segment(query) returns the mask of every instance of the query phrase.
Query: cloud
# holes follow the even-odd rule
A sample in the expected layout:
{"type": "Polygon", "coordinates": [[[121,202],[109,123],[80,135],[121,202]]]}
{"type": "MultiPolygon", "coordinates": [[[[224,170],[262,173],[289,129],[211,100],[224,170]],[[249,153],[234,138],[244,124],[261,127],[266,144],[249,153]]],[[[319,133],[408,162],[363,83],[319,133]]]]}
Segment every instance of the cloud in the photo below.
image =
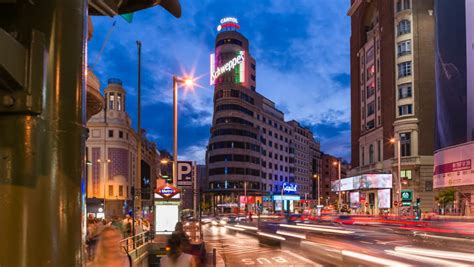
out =
{"type": "Polygon", "coordinates": [[[198,144],[189,146],[182,152],[184,153],[178,153],[179,155],[179,160],[185,160],[196,161],[198,165],[199,164],[205,164],[205,156],[207,147],[207,143],[208,139],[206,138],[198,142],[198,144]]]}

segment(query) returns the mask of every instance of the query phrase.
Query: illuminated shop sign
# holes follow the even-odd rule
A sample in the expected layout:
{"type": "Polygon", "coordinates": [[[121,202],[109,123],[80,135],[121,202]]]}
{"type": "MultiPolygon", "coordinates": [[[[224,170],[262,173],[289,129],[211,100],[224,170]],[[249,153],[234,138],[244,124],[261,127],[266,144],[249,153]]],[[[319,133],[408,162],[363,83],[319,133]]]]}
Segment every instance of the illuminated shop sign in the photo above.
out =
{"type": "Polygon", "coordinates": [[[297,191],[297,184],[291,184],[283,183],[283,191],[289,193],[296,193],[297,191]]]}
{"type": "Polygon", "coordinates": [[[227,28],[231,28],[240,29],[240,25],[238,25],[238,21],[237,18],[231,17],[225,17],[220,20],[220,25],[218,25],[217,30],[220,31],[223,29],[227,28]]]}
{"type": "Polygon", "coordinates": [[[215,54],[211,54],[210,59],[210,85],[214,85],[217,78],[223,74],[231,71],[236,70],[237,77],[236,82],[244,83],[245,79],[244,71],[245,65],[245,51],[239,51],[237,55],[233,58],[221,66],[216,68],[216,63],[215,54]]]}

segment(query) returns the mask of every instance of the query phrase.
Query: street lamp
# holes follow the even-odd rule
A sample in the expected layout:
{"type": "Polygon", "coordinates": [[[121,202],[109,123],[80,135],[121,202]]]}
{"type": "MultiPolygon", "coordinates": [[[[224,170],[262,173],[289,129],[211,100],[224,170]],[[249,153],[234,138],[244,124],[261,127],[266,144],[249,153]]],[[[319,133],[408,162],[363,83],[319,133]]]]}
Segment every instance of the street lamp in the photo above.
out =
{"type": "Polygon", "coordinates": [[[397,146],[397,168],[398,172],[397,176],[398,184],[398,188],[395,190],[396,192],[397,197],[396,197],[398,205],[398,216],[400,216],[400,211],[401,207],[400,198],[402,188],[401,183],[401,176],[400,178],[401,172],[401,148],[400,139],[392,138],[390,139],[390,143],[398,145],[397,146]]]}
{"type": "Polygon", "coordinates": [[[341,207],[342,209],[341,200],[341,165],[340,167],[341,163],[340,160],[336,160],[338,161],[333,162],[333,166],[337,166],[338,168],[338,181],[339,187],[338,185],[339,190],[338,195],[338,213],[341,213],[341,207]]]}
{"type": "MultiPolygon", "coordinates": [[[[107,164],[111,162],[111,161],[112,160],[108,159],[103,162],[104,163],[103,172],[104,185],[103,190],[103,194],[104,200],[103,198],[104,210],[104,218],[105,220],[106,208],[106,195],[107,177],[106,171],[107,167],[107,164]]],[[[98,159],[97,162],[100,163],[102,162],[101,159],[98,159]]]]}
{"type": "Polygon", "coordinates": [[[316,178],[317,180],[317,191],[318,207],[319,209],[320,203],[320,178],[319,174],[315,174],[314,173],[313,178],[316,178]]]}
{"type": "Polygon", "coordinates": [[[183,84],[187,87],[192,87],[194,84],[194,80],[188,77],[186,78],[180,78],[173,75],[173,167],[172,171],[173,175],[173,186],[177,186],[177,165],[178,143],[178,106],[177,108],[178,100],[178,85],[183,84]]]}

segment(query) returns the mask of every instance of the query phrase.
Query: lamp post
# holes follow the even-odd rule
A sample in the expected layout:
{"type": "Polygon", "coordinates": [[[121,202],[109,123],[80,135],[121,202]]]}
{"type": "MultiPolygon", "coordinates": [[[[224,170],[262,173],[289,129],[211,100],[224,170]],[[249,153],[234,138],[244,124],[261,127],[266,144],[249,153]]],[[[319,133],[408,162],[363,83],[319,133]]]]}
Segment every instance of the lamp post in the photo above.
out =
{"type": "Polygon", "coordinates": [[[338,189],[339,187],[338,196],[338,213],[341,213],[341,207],[342,209],[341,200],[341,165],[340,167],[341,163],[340,160],[336,160],[338,161],[333,162],[333,165],[338,167],[338,189]]]}
{"type": "Polygon", "coordinates": [[[401,205],[400,201],[400,197],[402,188],[401,181],[401,148],[400,139],[392,138],[390,139],[390,143],[391,143],[397,146],[397,169],[398,173],[397,174],[397,178],[398,188],[395,190],[396,192],[397,197],[396,198],[398,203],[398,207],[397,212],[398,210],[398,216],[400,216],[401,205]]]}
{"type": "MultiPolygon", "coordinates": [[[[104,163],[103,168],[103,179],[104,183],[103,190],[103,196],[104,216],[104,220],[106,217],[106,196],[107,178],[106,168],[107,170],[107,164],[111,162],[111,160],[109,159],[105,159],[103,163],[104,163]]],[[[99,163],[103,162],[99,159],[96,161],[99,163]]]]}
{"type": "Polygon", "coordinates": [[[318,204],[316,205],[320,206],[320,178],[319,174],[315,174],[314,173],[313,178],[316,178],[317,180],[317,198],[318,202],[317,202],[318,204]]]}
{"type": "Polygon", "coordinates": [[[177,166],[178,144],[178,90],[178,84],[184,84],[187,86],[192,86],[194,83],[193,79],[189,78],[184,79],[174,76],[173,77],[173,163],[172,167],[173,179],[173,186],[177,186],[177,166]]]}

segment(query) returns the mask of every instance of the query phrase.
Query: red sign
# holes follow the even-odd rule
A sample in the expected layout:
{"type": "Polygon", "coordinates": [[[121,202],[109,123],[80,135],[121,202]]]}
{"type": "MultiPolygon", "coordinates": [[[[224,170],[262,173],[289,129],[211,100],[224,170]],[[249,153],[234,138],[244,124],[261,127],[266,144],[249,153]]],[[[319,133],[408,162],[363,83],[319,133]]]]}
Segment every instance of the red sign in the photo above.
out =
{"type": "Polygon", "coordinates": [[[369,207],[369,203],[367,202],[365,202],[365,207],[369,207]]]}
{"type": "Polygon", "coordinates": [[[398,201],[394,201],[394,206],[397,207],[398,205],[398,201]]]}
{"type": "Polygon", "coordinates": [[[243,204],[254,204],[255,202],[255,197],[253,196],[240,196],[240,203],[243,204]]]}
{"type": "Polygon", "coordinates": [[[158,187],[155,191],[155,193],[159,194],[161,196],[165,199],[170,199],[174,196],[180,192],[180,190],[172,185],[166,184],[166,185],[158,187]]]}
{"type": "Polygon", "coordinates": [[[445,164],[439,165],[435,167],[434,175],[442,174],[446,173],[455,172],[466,170],[470,170],[471,168],[471,161],[469,158],[468,160],[464,160],[445,164]]]}

